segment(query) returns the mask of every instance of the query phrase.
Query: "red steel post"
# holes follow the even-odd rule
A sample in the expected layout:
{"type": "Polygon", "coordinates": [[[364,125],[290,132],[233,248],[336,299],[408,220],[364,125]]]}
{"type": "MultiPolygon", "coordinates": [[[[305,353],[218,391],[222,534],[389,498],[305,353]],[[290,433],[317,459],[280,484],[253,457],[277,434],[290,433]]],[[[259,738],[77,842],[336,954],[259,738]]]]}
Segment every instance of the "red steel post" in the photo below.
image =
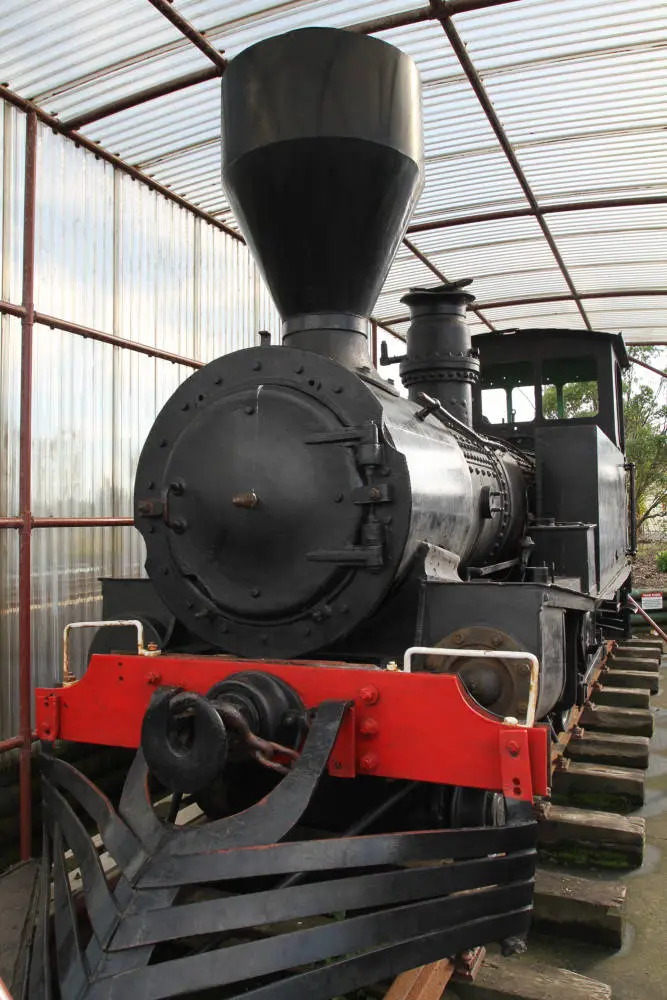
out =
{"type": "Polygon", "coordinates": [[[19,710],[21,747],[20,754],[20,848],[22,861],[31,856],[31,570],[31,451],[32,365],[34,315],[34,289],[37,117],[34,112],[29,112],[26,121],[25,182],[23,232],[22,316],[20,410],[19,504],[21,520],[19,540],[19,710]]]}
{"type": "Polygon", "coordinates": [[[0,754],[23,746],[23,737],[18,736],[6,740],[0,741],[0,754]]]}

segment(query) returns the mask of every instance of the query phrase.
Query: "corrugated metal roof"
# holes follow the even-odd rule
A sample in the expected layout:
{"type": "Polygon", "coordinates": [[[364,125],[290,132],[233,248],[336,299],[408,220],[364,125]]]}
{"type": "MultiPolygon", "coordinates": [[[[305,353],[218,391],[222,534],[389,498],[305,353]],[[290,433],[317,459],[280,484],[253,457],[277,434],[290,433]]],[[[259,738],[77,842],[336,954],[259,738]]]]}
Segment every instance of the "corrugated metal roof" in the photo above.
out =
{"type": "MultiPolygon", "coordinates": [[[[451,43],[436,19],[381,30],[380,37],[408,52],[417,61],[423,84],[426,184],[412,223],[437,227],[409,235],[415,246],[448,278],[473,277],[475,293],[490,323],[504,322],[500,303],[526,298],[569,297],[569,302],[554,301],[545,313],[528,304],[508,318],[520,325],[581,325],[584,321],[572,291],[573,287],[592,327],[624,328],[628,339],[667,339],[667,320],[654,293],[667,288],[667,131],[667,6],[659,0],[515,0],[476,9],[452,20],[517,161],[511,163],[451,43]],[[662,197],[664,205],[586,209],[588,202],[627,200],[662,197]],[[527,217],[458,224],[470,216],[519,211],[527,217]],[[615,299],[594,297],[619,292],[632,308],[616,308],[615,299]],[[583,206],[577,211],[550,211],[564,203],[583,206]],[[547,209],[538,222],[534,207],[547,209]],[[517,177],[516,163],[530,190],[517,177]]],[[[145,0],[5,0],[0,13],[0,61],[3,79],[15,91],[65,120],[141,91],[202,70],[216,71],[211,60],[145,0]]],[[[91,122],[80,131],[221,221],[236,225],[220,186],[219,79],[214,78],[91,122]]],[[[405,12],[407,0],[385,0],[364,6],[350,0],[240,0],[175,0],[172,6],[228,58],[259,39],[297,27],[316,25],[348,26],[405,12]]],[[[399,298],[410,285],[438,279],[404,247],[392,268],[375,312],[382,321],[406,314],[399,298]]]]}

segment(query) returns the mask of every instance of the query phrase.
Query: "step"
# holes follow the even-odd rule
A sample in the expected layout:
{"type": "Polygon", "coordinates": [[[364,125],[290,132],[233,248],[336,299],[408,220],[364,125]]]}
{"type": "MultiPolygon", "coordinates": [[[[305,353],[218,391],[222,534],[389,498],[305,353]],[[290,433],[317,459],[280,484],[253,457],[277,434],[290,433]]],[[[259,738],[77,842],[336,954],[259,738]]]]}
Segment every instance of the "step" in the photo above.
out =
{"type": "Polygon", "coordinates": [[[611,1000],[612,992],[608,985],[567,970],[544,965],[528,964],[524,960],[487,958],[473,983],[456,983],[455,991],[461,1000],[611,1000]]]}
{"type": "Polygon", "coordinates": [[[650,690],[629,687],[625,688],[608,686],[606,683],[600,687],[593,690],[592,699],[594,703],[602,705],[611,705],[617,707],[624,707],[648,709],[650,704],[650,690]]]}
{"type": "Polygon", "coordinates": [[[604,881],[546,870],[538,869],[536,876],[532,926],[539,931],[591,942],[617,949],[621,947],[624,921],[624,911],[627,889],[623,883],[604,881]]]}
{"type": "Polygon", "coordinates": [[[546,803],[538,816],[538,844],[541,857],[570,867],[625,868],[640,867],[643,858],[645,838],[645,823],[644,818],[546,803]]]}
{"type": "Polygon", "coordinates": [[[650,740],[646,737],[628,736],[620,734],[611,734],[582,730],[580,735],[572,735],[565,751],[566,756],[576,761],[613,765],[611,766],[644,769],[648,768],[650,740]]]}
{"type": "Polygon", "coordinates": [[[574,805],[614,812],[626,813],[642,806],[645,800],[645,771],[640,769],[577,761],[561,758],[562,766],[555,769],[552,779],[552,794],[555,801],[566,801],[574,805]]]}
{"type": "Polygon", "coordinates": [[[629,735],[652,737],[654,730],[654,718],[649,710],[629,708],[618,708],[613,706],[593,704],[587,704],[580,718],[579,723],[584,729],[629,735]]]}
{"type": "Polygon", "coordinates": [[[603,675],[603,681],[608,680],[614,687],[623,688],[645,689],[654,694],[658,693],[660,676],[658,672],[651,671],[651,672],[644,671],[615,669],[607,672],[603,675]]]}

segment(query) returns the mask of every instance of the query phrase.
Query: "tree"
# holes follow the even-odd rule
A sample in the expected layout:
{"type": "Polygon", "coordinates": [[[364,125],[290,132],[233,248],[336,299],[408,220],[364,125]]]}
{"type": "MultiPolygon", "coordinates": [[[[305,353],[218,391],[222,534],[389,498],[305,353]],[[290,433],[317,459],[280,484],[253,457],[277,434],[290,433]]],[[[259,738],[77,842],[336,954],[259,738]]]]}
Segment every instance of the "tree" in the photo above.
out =
{"type": "MultiPolygon", "coordinates": [[[[665,380],[657,391],[640,381],[638,367],[632,364],[624,377],[624,408],[627,460],[636,464],[638,527],[649,519],[663,515],[663,507],[667,502],[667,406],[664,402],[665,380]]],[[[650,361],[658,353],[652,348],[632,347],[632,355],[643,361],[650,361]]]]}
{"type": "Polygon", "coordinates": [[[542,409],[544,416],[550,419],[568,419],[595,415],[598,410],[598,386],[596,381],[569,382],[562,387],[560,411],[557,386],[550,385],[542,388],[542,409]]]}

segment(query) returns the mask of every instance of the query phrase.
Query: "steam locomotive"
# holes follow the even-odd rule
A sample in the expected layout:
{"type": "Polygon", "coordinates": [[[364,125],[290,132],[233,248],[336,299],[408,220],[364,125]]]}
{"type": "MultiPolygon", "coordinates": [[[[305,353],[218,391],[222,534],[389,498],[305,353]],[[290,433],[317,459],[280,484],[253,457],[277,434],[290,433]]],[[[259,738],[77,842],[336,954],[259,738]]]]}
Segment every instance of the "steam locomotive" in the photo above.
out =
{"type": "Polygon", "coordinates": [[[223,80],[223,180],[234,213],[283,317],[283,346],[256,346],[217,358],[186,380],[162,408],[146,441],[136,472],[135,523],[145,542],[147,579],[103,581],[104,618],[83,677],[37,692],[37,726],[42,742],[46,858],[53,869],[59,984],[61,997],[197,996],[214,987],[255,1000],[332,997],[413,966],[493,940],[519,950],[529,926],[536,839],[532,802],[549,791],[552,742],[586,698],[591,677],[607,652],[607,640],[625,631],[632,520],[628,514],[620,376],[627,359],[621,336],[584,331],[526,330],[470,336],[464,315],[474,298],[465,281],[411,290],[403,299],[412,317],[402,358],[381,357],[381,364],[399,363],[406,399],[369,362],[368,321],[423,184],[419,75],[410,57],[376,38],[330,29],[306,29],[259,42],[231,61],[223,80]],[[115,804],[49,749],[57,738],[137,749],[119,804],[115,804]],[[91,941],[80,938],[62,857],[68,846],[81,865],[91,941]],[[81,812],[97,827],[121,874],[116,884],[104,878],[81,812]],[[181,827],[178,809],[194,801],[208,821],[181,827]],[[340,919],[286,928],[286,921],[334,913],[340,919]],[[155,801],[171,795],[167,814],[155,801]]]}

